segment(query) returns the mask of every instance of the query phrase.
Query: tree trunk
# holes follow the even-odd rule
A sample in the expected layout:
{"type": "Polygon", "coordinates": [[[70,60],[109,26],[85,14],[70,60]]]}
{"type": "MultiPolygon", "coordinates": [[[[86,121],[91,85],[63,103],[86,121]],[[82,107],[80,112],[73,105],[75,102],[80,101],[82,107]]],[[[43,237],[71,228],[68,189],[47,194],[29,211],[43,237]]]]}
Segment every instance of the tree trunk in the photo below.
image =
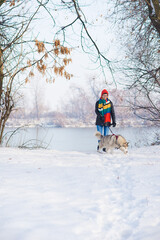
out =
{"type": "Polygon", "coordinates": [[[2,141],[2,134],[3,136],[2,127],[2,94],[3,80],[3,58],[2,60],[3,56],[3,53],[1,47],[0,48],[0,145],[2,141]]]}
{"type": "Polygon", "coordinates": [[[6,1],[4,0],[0,0],[0,6],[6,1]]]}
{"type": "Polygon", "coordinates": [[[150,2],[146,1],[148,6],[149,12],[149,17],[152,23],[152,24],[156,29],[156,30],[159,34],[160,36],[160,5],[159,0],[152,0],[148,1],[150,2]]]}
{"type": "Polygon", "coordinates": [[[3,53],[1,47],[0,48],[0,107],[1,105],[2,92],[3,80],[3,61],[2,56],[3,58],[3,53]]]}
{"type": "Polygon", "coordinates": [[[8,88],[4,90],[3,87],[4,76],[3,71],[3,52],[0,46],[0,144],[2,144],[2,139],[5,126],[6,122],[7,121],[14,106],[14,103],[11,95],[11,91],[10,88],[8,88]]]}
{"type": "Polygon", "coordinates": [[[160,7],[159,0],[152,0],[154,6],[155,12],[156,15],[158,20],[160,20],[160,7]]]}

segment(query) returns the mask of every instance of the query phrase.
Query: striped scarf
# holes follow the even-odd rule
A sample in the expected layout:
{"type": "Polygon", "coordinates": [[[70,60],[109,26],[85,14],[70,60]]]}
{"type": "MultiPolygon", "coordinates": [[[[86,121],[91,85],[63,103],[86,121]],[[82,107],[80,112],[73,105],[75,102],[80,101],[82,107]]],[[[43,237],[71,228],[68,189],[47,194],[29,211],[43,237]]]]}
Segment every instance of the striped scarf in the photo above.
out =
{"type": "Polygon", "coordinates": [[[99,101],[98,107],[98,111],[100,112],[103,117],[104,115],[104,123],[109,122],[111,122],[111,103],[109,99],[107,99],[105,100],[100,98],[99,101]]]}

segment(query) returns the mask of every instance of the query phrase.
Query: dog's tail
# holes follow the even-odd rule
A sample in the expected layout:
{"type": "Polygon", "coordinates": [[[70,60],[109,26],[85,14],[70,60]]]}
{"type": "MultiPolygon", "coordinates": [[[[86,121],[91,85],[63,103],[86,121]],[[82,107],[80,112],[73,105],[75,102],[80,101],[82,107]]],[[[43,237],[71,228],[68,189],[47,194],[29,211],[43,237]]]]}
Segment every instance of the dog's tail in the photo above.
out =
{"type": "Polygon", "coordinates": [[[96,138],[97,137],[100,141],[102,137],[103,137],[100,132],[97,131],[95,134],[96,138]]]}

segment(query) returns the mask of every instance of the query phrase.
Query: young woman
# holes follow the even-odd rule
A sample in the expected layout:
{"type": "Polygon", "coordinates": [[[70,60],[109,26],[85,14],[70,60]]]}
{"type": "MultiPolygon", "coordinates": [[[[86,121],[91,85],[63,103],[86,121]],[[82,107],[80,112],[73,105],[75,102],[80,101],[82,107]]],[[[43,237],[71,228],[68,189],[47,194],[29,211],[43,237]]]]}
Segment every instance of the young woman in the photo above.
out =
{"type": "MultiPolygon", "coordinates": [[[[95,108],[95,112],[97,116],[96,120],[97,130],[98,131],[103,135],[105,136],[109,134],[109,128],[111,125],[111,120],[114,128],[116,125],[115,114],[113,104],[109,98],[108,100],[108,92],[105,88],[101,93],[101,97],[100,98],[96,103],[95,108]]],[[[103,149],[104,151],[106,150],[104,149],[103,149]]]]}

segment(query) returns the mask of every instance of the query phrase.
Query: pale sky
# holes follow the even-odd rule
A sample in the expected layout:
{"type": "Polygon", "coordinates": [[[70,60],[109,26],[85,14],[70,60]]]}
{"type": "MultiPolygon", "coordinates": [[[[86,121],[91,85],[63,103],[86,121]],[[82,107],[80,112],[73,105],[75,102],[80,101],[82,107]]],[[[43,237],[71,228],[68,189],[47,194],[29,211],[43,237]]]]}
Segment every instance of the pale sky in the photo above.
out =
{"type": "MultiPolygon", "coordinates": [[[[40,89],[43,89],[43,94],[44,102],[48,105],[51,110],[57,110],[62,100],[68,99],[72,95],[71,88],[72,84],[87,88],[86,82],[88,77],[99,76],[97,80],[101,82],[105,78],[102,74],[99,77],[101,70],[96,68],[100,65],[96,64],[93,64],[88,55],[83,52],[80,48],[71,51],[72,64],[71,62],[68,68],[68,71],[73,74],[73,79],[72,77],[70,81],[60,77],[55,77],[56,79],[55,83],[47,84],[41,75],[37,73],[33,79],[31,80],[35,82],[34,84],[30,83],[26,85],[25,95],[27,96],[27,107],[31,107],[33,100],[32,91],[35,86],[38,79],[40,89]]],[[[115,32],[112,25],[104,18],[106,10],[104,6],[104,0],[100,0],[98,1],[91,1],[92,5],[85,8],[84,7],[84,11],[89,20],[90,23],[94,23],[94,25],[88,29],[90,33],[94,40],[102,51],[106,51],[105,56],[110,60],[117,60],[123,52],[119,48],[115,32]]],[[[48,40],[52,38],[52,32],[53,32],[49,18],[44,16],[41,22],[39,22],[39,30],[37,26],[36,26],[35,30],[40,32],[38,37],[42,39],[43,38],[48,40]]],[[[75,46],[79,46],[78,37],[72,33],[70,43],[74,42],[73,45],[75,46]]],[[[69,17],[56,13],[59,22],[66,20],[67,23],[69,17]]],[[[106,68],[106,77],[108,82],[112,81],[110,71],[106,68]]],[[[116,87],[114,86],[99,85],[99,91],[105,86],[109,88],[116,87]]],[[[80,31],[77,24],[76,28],[78,33],[80,31]]],[[[70,29],[67,29],[69,34],[70,29]]]]}

